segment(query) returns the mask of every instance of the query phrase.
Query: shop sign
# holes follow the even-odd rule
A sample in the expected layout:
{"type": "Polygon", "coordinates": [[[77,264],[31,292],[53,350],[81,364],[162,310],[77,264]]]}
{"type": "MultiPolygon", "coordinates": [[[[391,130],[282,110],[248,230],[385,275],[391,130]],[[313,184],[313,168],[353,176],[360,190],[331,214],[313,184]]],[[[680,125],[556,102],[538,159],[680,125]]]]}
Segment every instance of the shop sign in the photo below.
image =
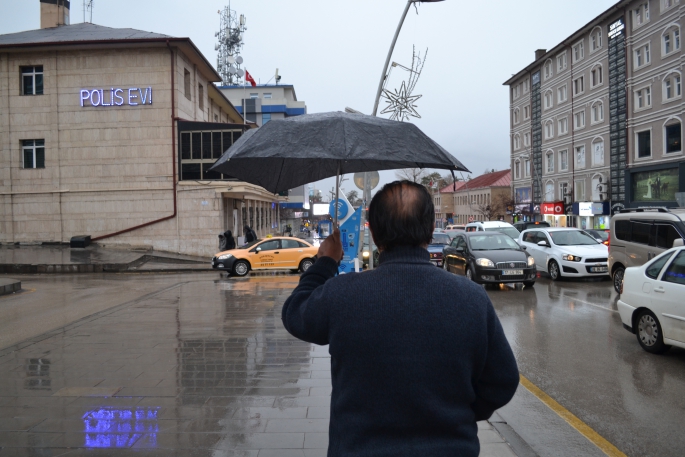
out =
{"type": "Polygon", "coordinates": [[[122,88],[98,89],[89,90],[85,89],[80,90],[80,107],[90,106],[95,107],[121,106],[126,105],[130,106],[147,105],[152,105],[152,87],[145,88],[130,88],[126,89],[122,88]]]}
{"type": "Polygon", "coordinates": [[[553,203],[543,203],[541,206],[541,213],[545,215],[564,215],[564,202],[555,202],[553,203]]]}
{"type": "Polygon", "coordinates": [[[603,215],[604,213],[604,203],[592,203],[592,214],[595,215],[603,215]]]}
{"type": "Polygon", "coordinates": [[[594,215],[593,211],[592,204],[591,202],[579,202],[578,205],[578,212],[579,216],[592,216],[594,215]]]}

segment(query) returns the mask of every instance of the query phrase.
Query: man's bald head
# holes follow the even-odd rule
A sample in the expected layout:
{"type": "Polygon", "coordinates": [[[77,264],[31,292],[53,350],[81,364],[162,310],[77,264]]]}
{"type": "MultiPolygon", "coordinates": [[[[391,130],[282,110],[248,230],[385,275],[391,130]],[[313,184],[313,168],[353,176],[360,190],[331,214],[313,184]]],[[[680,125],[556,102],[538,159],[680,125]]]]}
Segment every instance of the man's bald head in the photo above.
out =
{"type": "Polygon", "coordinates": [[[410,181],[405,180],[390,183],[386,185],[374,196],[369,207],[369,223],[375,243],[383,250],[389,251],[398,246],[422,246],[430,243],[434,227],[435,217],[432,197],[425,187],[410,181]]]}

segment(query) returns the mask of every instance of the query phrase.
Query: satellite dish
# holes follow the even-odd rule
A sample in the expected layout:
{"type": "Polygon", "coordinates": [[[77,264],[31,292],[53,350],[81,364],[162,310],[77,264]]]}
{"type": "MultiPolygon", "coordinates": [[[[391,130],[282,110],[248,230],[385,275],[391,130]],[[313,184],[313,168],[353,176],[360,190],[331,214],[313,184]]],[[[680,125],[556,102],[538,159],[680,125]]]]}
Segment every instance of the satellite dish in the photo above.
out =
{"type": "Polygon", "coordinates": [[[228,70],[230,74],[235,75],[237,72],[236,68],[232,65],[230,67],[229,65],[229,70],[228,70]]]}
{"type": "Polygon", "coordinates": [[[237,72],[238,76],[242,78],[243,77],[245,73],[244,70],[240,69],[238,69],[237,72]]]}
{"type": "Polygon", "coordinates": [[[236,59],[236,61],[238,64],[242,64],[244,60],[243,60],[242,56],[238,56],[236,59]]]}
{"type": "Polygon", "coordinates": [[[220,46],[219,44],[215,44],[215,51],[218,51],[220,46]]]}
{"type": "Polygon", "coordinates": [[[235,59],[234,57],[229,55],[227,58],[227,61],[231,64],[235,63],[235,59]]]}

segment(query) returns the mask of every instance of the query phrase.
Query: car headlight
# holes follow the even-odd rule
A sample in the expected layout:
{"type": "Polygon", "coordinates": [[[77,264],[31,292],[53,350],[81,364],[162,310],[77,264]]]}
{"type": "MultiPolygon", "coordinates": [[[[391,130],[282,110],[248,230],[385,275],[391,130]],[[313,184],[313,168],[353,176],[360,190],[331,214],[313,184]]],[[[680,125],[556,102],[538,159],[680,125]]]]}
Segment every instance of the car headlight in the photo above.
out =
{"type": "Polygon", "coordinates": [[[362,254],[364,258],[368,258],[369,257],[369,253],[368,251],[364,251],[362,254]]]}
{"type": "Polygon", "coordinates": [[[581,257],[576,256],[569,254],[567,254],[562,256],[562,260],[566,261],[579,262],[582,260],[581,257]]]}
{"type": "Polygon", "coordinates": [[[489,259],[484,258],[480,258],[476,260],[476,264],[483,267],[495,267],[494,263],[489,259]]]}
{"type": "Polygon", "coordinates": [[[530,255],[527,259],[527,262],[528,266],[532,266],[535,265],[535,259],[531,256],[530,255]]]}
{"type": "Polygon", "coordinates": [[[225,254],[218,257],[219,260],[223,260],[233,257],[232,254],[225,254]]]}

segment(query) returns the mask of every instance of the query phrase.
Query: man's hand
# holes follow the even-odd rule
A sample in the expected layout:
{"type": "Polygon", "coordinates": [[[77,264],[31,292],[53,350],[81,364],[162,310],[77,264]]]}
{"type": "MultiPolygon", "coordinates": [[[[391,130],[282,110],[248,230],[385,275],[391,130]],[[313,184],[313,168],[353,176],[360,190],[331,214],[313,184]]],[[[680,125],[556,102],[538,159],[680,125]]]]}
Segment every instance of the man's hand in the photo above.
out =
{"type": "Polygon", "coordinates": [[[320,246],[318,252],[318,257],[329,257],[337,262],[341,261],[344,255],[342,245],[340,238],[340,232],[338,228],[333,230],[333,234],[327,237],[320,246]]]}

